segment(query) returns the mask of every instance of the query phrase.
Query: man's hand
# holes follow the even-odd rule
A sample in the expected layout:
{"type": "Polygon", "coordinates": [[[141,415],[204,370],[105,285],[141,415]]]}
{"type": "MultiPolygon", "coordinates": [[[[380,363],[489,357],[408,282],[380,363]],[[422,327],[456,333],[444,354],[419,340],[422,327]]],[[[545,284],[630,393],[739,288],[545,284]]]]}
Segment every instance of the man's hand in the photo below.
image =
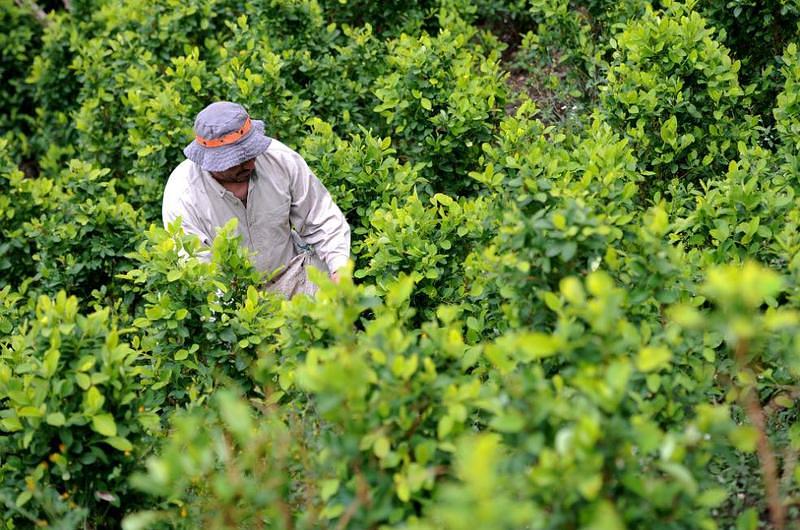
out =
{"type": "Polygon", "coordinates": [[[332,272],[330,275],[330,279],[334,282],[332,283],[338,284],[340,281],[340,277],[338,273],[339,272],[332,272]]]}

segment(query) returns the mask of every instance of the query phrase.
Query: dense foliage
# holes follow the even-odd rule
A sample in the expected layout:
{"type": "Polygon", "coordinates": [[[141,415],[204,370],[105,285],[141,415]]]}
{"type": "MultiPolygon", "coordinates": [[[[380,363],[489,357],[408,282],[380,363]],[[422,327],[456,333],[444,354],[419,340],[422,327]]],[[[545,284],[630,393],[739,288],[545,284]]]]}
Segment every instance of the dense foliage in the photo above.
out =
{"type": "Polygon", "coordinates": [[[0,1],[0,355],[0,528],[252,529],[725,529],[792,528],[800,523],[800,171],[800,3],[793,1],[446,0],[373,2],[357,0],[76,0],[65,2],[0,1]],[[286,301],[260,288],[262,280],[228,225],[207,250],[176,226],[160,227],[162,186],[190,138],[193,115],[220,98],[240,102],[277,138],[300,151],[344,211],[353,229],[353,257],[338,285],[318,275],[319,294],[286,301]]]}

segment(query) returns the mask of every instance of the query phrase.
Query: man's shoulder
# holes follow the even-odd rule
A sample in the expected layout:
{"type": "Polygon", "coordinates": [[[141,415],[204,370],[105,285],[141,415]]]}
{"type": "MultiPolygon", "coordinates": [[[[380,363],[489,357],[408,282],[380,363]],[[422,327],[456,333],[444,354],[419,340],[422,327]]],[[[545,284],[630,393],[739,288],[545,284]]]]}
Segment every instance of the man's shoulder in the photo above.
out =
{"type": "Polygon", "coordinates": [[[192,182],[202,179],[201,171],[197,165],[197,164],[188,159],[186,159],[173,169],[167,181],[166,187],[181,188],[185,188],[191,185],[192,182]]]}
{"type": "Polygon", "coordinates": [[[169,177],[168,182],[177,181],[188,181],[199,178],[201,172],[198,165],[189,159],[185,159],[173,169],[169,177]]]}
{"type": "Polygon", "coordinates": [[[173,170],[168,179],[165,187],[164,194],[165,199],[171,202],[175,202],[186,197],[192,189],[197,188],[197,183],[202,177],[200,169],[195,163],[187,159],[182,162],[173,170]]]}

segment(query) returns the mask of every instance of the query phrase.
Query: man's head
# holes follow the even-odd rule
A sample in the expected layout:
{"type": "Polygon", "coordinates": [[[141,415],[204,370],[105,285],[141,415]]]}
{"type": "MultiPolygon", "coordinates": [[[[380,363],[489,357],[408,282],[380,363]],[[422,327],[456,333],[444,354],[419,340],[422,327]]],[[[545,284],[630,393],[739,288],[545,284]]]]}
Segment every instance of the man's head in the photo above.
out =
{"type": "Polygon", "coordinates": [[[184,154],[203,169],[210,172],[221,182],[219,175],[228,182],[243,182],[249,178],[254,167],[254,159],[266,150],[272,140],[264,135],[264,123],[259,120],[252,120],[244,108],[239,104],[223,101],[210,104],[197,115],[194,126],[195,138],[184,150],[184,154]]]}

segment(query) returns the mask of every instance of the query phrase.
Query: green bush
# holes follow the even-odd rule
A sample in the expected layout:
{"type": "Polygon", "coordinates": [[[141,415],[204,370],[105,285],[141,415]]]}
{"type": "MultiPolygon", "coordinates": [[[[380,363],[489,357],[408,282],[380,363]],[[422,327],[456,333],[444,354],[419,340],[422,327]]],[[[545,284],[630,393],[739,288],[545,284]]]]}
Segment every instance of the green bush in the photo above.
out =
{"type": "MultiPolygon", "coordinates": [[[[651,399],[644,385],[649,378],[669,379],[669,335],[655,330],[651,336],[626,318],[628,298],[603,271],[591,272],[583,282],[573,277],[563,279],[559,293],[550,293],[548,305],[558,318],[552,334],[535,331],[511,333],[484,347],[490,367],[488,384],[504,391],[493,404],[494,419],[488,425],[500,434],[501,445],[492,454],[462,454],[460,484],[437,490],[443,495],[427,507],[427,527],[459,528],[458,521],[482,520],[501,528],[512,528],[521,523],[536,528],[560,528],[583,524],[600,528],[640,527],[645,522],[658,528],[670,527],[655,514],[668,508],[671,520],[696,528],[714,527],[707,510],[710,502],[721,502],[721,492],[697,497],[698,483],[713,484],[704,471],[704,461],[713,446],[701,436],[667,428],[658,422],[658,397],[651,399]],[[482,488],[467,469],[486,465],[499,462],[485,471],[489,478],[482,488]],[[498,506],[488,503],[485,496],[491,490],[506,492],[498,506]],[[605,472],[612,467],[616,470],[610,475],[605,472]],[[508,510],[498,510],[505,502],[508,510]]],[[[488,444],[478,437],[463,444],[488,444]]]]}
{"type": "MultiPolygon", "coordinates": [[[[683,341],[689,350],[702,351],[705,358],[714,364],[714,378],[725,382],[716,399],[731,407],[737,426],[727,432],[728,444],[722,445],[710,455],[709,468],[729,490],[730,494],[721,509],[722,513],[739,514],[737,526],[753,528],[755,519],[746,499],[755,495],[763,495],[763,487],[782,487],[789,494],[796,489],[796,484],[784,479],[779,486],[780,477],[768,471],[771,458],[794,451],[797,444],[797,418],[793,406],[793,399],[786,391],[796,379],[800,367],[795,340],[798,321],[796,309],[777,302],[790,284],[787,278],[752,262],[741,265],[717,266],[710,269],[698,291],[702,297],[697,302],[707,299],[710,310],[683,305],[671,308],[670,317],[684,328],[683,341]],[[758,443],[760,414],[769,421],[771,432],[768,446],[758,443]],[[756,486],[745,477],[758,473],[763,483],[756,486]]],[[[773,504],[770,519],[775,521],[773,504]]],[[[786,469],[793,469],[795,464],[789,463],[786,469]]],[[[789,512],[790,520],[797,515],[789,512]]]]}
{"type": "Polygon", "coordinates": [[[137,494],[130,495],[127,476],[137,465],[137,458],[150,451],[152,435],[160,429],[159,415],[142,400],[142,381],[149,369],[138,365],[142,355],[120,336],[106,309],[85,315],[78,312],[78,300],[61,292],[53,299],[41,295],[36,306],[35,316],[0,344],[0,428],[5,432],[0,441],[0,487],[4,519],[22,527],[46,524],[59,524],[61,518],[89,520],[98,525],[118,523],[123,512],[136,505],[137,494]]]}
{"type": "Polygon", "coordinates": [[[459,193],[467,191],[473,186],[462,176],[472,168],[480,155],[480,145],[491,139],[495,122],[501,114],[506,97],[504,75],[499,67],[499,54],[496,45],[470,46],[470,42],[478,34],[474,29],[462,23],[455,23],[453,29],[443,29],[435,38],[425,34],[418,38],[403,35],[389,43],[388,71],[375,82],[375,93],[381,103],[374,110],[383,116],[393,138],[401,153],[427,165],[423,173],[436,192],[459,193]]]}
{"type": "Polygon", "coordinates": [[[533,118],[534,107],[529,104],[519,108],[516,116],[503,122],[497,144],[485,146],[484,171],[471,173],[472,177],[492,186],[498,195],[495,203],[498,207],[491,232],[496,234],[488,246],[476,249],[465,264],[472,299],[481,304],[489,304],[498,328],[526,326],[541,322],[544,315],[536,289],[554,289],[563,276],[573,274],[586,274],[605,260],[613,261],[623,239],[633,237],[635,204],[640,177],[636,172],[636,160],[626,140],[620,139],[608,125],[598,121],[593,124],[586,137],[569,146],[561,145],[559,135],[533,118]]]}
{"type": "Polygon", "coordinates": [[[392,147],[391,138],[376,137],[371,131],[363,130],[345,140],[336,135],[331,125],[319,119],[313,119],[308,122],[311,131],[304,138],[300,151],[306,161],[325,185],[353,229],[353,233],[358,236],[364,233],[375,210],[395,197],[407,196],[416,188],[426,188],[424,179],[420,176],[421,164],[409,162],[401,163],[396,149],[392,147]]]}
{"type": "Polygon", "coordinates": [[[172,416],[169,436],[157,456],[149,458],[146,463],[147,473],[134,475],[131,482],[139,489],[165,499],[159,510],[148,510],[129,516],[121,526],[127,530],[164,526],[179,529],[203,528],[210,529],[257,527],[267,521],[272,528],[315,528],[315,506],[309,494],[317,489],[318,483],[305,476],[294,478],[299,458],[313,458],[312,448],[302,449],[290,424],[285,423],[273,404],[260,401],[254,405],[228,390],[222,390],[211,396],[207,407],[198,407],[172,416]],[[288,497],[285,492],[293,486],[299,490],[309,488],[305,499],[288,497]],[[289,502],[298,502],[305,512],[296,519],[289,502]]]}
{"type": "MultiPolygon", "coordinates": [[[[371,25],[364,26],[330,25],[313,35],[315,41],[319,41],[318,34],[323,32],[325,39],[321,42],[317,42],[313,52],[300,52],[291,48],[285,49],[283,54],[288,64],[284,69],[295,77],[294,88],[311,102],[308,112],[333,124],[339,131],[357,134],[364,128],[379,130],[382,126],[382,119],[371,110],[380,102],[372,89],[375,80],[386,71],[386,44],[377,38],[371,25]]],[[[282,117],[283,112],[277,114],[282,117]]]]}
{"type": "MultiPolygon", "coordinates": [[[[535,52],[539,61],[546,59],[555,62],[555,68],[562,64],[579,69],[580,74],[588,78],[594,75],[596,67],[591,32],[590,20],[581,10],[577,9],[568,0],[537,0],[529,3],[528,14],[536,23],[535,29],[526,34],[528,52],[535,52]]],[[[527,66],[532,70],[538,65],[527,66]]]]}
{"type": "Polygon", "coordinates": [[[671,232],[676,240],[683,241],[687,247],[713,253],[707,257],[711,263],[742,261],[749,259],[758,259],[779,269],[784,267],[786,256],[776,239],[784,227],[786,216],[795,203],[795,191],[791,184],[778,170],[775,158],[771,153],[760,148],[742,150],[740,160],[731,161],[725,178],[709,180],[685,195],[690,211],[677,220],[671,232]]]}
{"type": "Polygon", "coordinates": [[[355,271],[356,278],[366,278],[382,291],[402,273],[418,279],[412,303],[422,316],[429,319],[439,304],[458,304],[467,290],[461,271],[461,264],[471,250],[489,238],[486,232],[490,207],[489,201],[482,198],[458,201],[445,194],[435,194],[426,205],[415,192],[401,202],[393,199],[371,213],[369,231],[353,249],[364,258],[364,266],[355,271]]]}
{"type": "Polygon", "coordinates": [[[740,62],[731,58],[727,49],[716,41],[714,30],[701,15],[676,3],[670,3],[667,11],[657,12],[649,8],[642,18],[628,23],[623,31],[613,38],[614,54],[607,75],[607,86],[602,88],[602,109],[610,124],[625,132],[637,154],[641,170],[652,172],[657,182],[670,179],[695,180],[719,174],[735,155],[738,142],[751,142],[755,137],[755,118],[747,114],[748,100],[738,80],[740,62]]]}
{"type": "Polygon", "coordinates": [[[346,275],[337,289],[325,281],[316,302],[303,298],[294,300],[286,324],[273,348],[265,349],[259,362],[266,401],[261,404],[273,420],[271,437],[284,438],[277,447],[259,434],[261,427],[248,427],[243,405],[237,405],[237,425],[228,424],[236,443],[246,447],[260,443],[250,451],[229,453],[235,459],[227,464],[225,454],[212,452],[215,434],[198,436],[197,429],[179,430],[170,437],[169,446],[198,456],[204,464],[198,467],[183,458],[169,464],[164,457],[150,462],[147,477],[136,482],[147,491],[170,499],[195,521],[216,521],[214,528],[233,528],[236,521],[274,518],[270,514],[281,513],[275,522],[280,528],[305,528],[352,524],[356,526],[401,522],[417,502],[427,498],[437,476],[437,465],[448,462],[453,439],[470,428],[469,411],[476,410],[481,391],[478,381],[468,382],[440,374],[461,374],[476,362],[476,354],[462,341],[456,308],[442,306],[437,319],[412,332],[403,326],[412,313],[408,299],[413,288],[413,278],[405,277],[389,287],[383,304],[372,287],[354,286],[346,275]],[[284,470],[276,482],[259,480],[269,469],[261,466],[268,461],[284,470]],[[238,516],[224,522],[213,516],[224,503],[238,516]],[[243,481],[231,476],[230,469],[241,469],[243,481]],[[248,455],[270,453],[265,459],[254,460],[248,455]],[[354,326],[364,326],[364,333],[353,333],[354,326]],[[211,485],[210,489],[195,485],[187,489],[187,483],[211,485]],[[284,396],[298,399],[280,404],[284,396]],[[365,319],[367,312],[374,312],[375,318],[365,319]],[[298,409],[291,403],[308,402],[298,409]],[[282,434],[287,427],[292,436],[282,434]]]}
{"type": "Polygon", "coordinates": [[[0,270],[4,271],[2,283],[17,286],[28,278],[30,288],[49,293],[63,289],[87,299],[96,291],[95,295],[114,297],[120,294],[113,286],[113,276],[130,267],[125,254],[133,249],[144,227],[140,214],[115,191],[115,181],[105,179],[109,171],[73,159],[58,175],[29,179],[16,169],[0,174],[0,180],[8,191],[0,200],[6,203],[3,214],[6,220],[1,231],[4,241],[0,246],[0,270]]]}
{"type": "MultiPolygon", "coordinates": [[[[719,306],[702,314],[690,305],[676,306],[664,327],[628,320],[633,300],[603,271],[592,272],[582,281],[570,276],[545,298],[556,319],[553,331],[518,330],[473,347],[464,343],[458,307],[441,305],[434,320],[413,331],[406,328],[414,279],[407,276],[389,287],[382,302],[371,287],[353,286],[347,276],[337,289],[325,284],[317,302],[302,298],[290,304],[300,318],[290,319],[276,344],[262,356],[264,396],[249,406],[230,395],[219,396],[213,409],[178,419],[162,456],[150,460],[147,474],[136,479],[137,486],[165,500],[161,510],[132,515],[126,528],[144,528],[167,519],[178,527],[202,524],[228,529],[241,522],[271,521],[278,528],[390,525],[413,528],[462,528],[466,519],[495,527],[562,528],[566,525],[593,524],[603,528],[687,526],[716,529],[711,510],[725,502],[730,493],[707,468],[710,461],[734,445],[751,452],[750,426],[735,426],[728,405],[713,406],[698,398],[713,385],[713,378],[686,377],[694,370],[714,371],[714,359],[695,359],[695,352],[683,348],[683,333],[718,332],[745,314],[756,319],[759,338],[797,321],[792,310],[757,315],[762,296],[775,296],[773,277],[759,269],[722,268],[711,271],[700,290],[719,306]],[[663,397],[669,392],[675,400],[688,397],[684,407],[675,407],[663,397]],[[704,388],[684,388],[688,381],[698,381],[704,388]]],[[[779,356],[789,353],[784,336],[779,356]]],[[[721,364],[721,374],[732,365],[721,364]]]]}
{"type": "Polygon", "coordinates": [[[76,24],[70,16],[62,13],[50,16],[51,23],[44,30],[41,37],[41,46],[34,58],[26,82],[34,95],[35,109],[31,117],[34,123],[30,137],[34,155],[44,156],[53,148],[65,149],[67,157],[74,158],[76,137],[76,125],[72,112],[78,107],[77,98],[81,89],[80,77],[75,75],[73,64],[75,57],[74,45],[86,37],[76,29],[76,24]]]}
{"type": "Polygon", "coordinates": [[[25,82],[34,59],[34,54],[38,47],[42,32],[42,28],[28,12],[20,7],[12,0],[3,0],[0,4],[0,28],[5,28],[0,37],[0,76],[5,82],[0,94],[0,131],[16,131],[23,134],[28,134],[34,105],[30,87],[25,82]]]}
{"type": "Polygon", "coordinates": [[[151,226],[146,239],[130,257],[139,265],[119,277],[126,282],[125,289],[134,300],[131,325],[140,332],[140,347],[155,369],[147,384],[151,392],[150,397],[159,406],[172,407],[201,402],[223,381],[232,381],[249,390],[253,387],[248,371],[256,350],[284,322],[277,312],[280,302],[276,296],[255,289],[263,280],[234,235],[235,220],[219,231],[210,249],[203,248],[196,236],[184,234],[177,219],[167,230],[151,226]]]}
{"type": "Polygon", "coordinates": [[[791,175],[796,175],[800,164],[798,160],[798,153],[800,153],[800,98],[798,98],[798,80],[800,80],[800,54],[798,54],[797,46],[793,43],[788,46],[782,58],[783,64],[782,73],[784,77],[784,84],[781,91],[777,96],[776,105],[773,111],[780,145],[778,151],[785,160],[787,172],[791,175]]]}
{"type": "Polygon", "coordinates": [[[408,1],[392,0],[378,3],[367,0],[320,0],[326,16],[334,22],[358,26],[368,24],[375,28],[377,34],[386,37],[392,37],[404,32],[411,33],[418,31],[431,11],[437,7],[440,2],[429,0],[416,0],[408,1]]]}
{"type": "Polygon", "coordinates": [[[752,97],[754,110],[767,125],[772,123],[770,112],[779,89],[777,60],[784,48],[797,37],[797,28],[800,21],[800,5],[794,0],[772,0],[766,1],[744,0],[730,0],[726,2],[699,2],[697,7],[713,26],[720,30],[721,40],[742,63],[740,74],[743,84],[753,84],[757,87],[752,97]]]}

